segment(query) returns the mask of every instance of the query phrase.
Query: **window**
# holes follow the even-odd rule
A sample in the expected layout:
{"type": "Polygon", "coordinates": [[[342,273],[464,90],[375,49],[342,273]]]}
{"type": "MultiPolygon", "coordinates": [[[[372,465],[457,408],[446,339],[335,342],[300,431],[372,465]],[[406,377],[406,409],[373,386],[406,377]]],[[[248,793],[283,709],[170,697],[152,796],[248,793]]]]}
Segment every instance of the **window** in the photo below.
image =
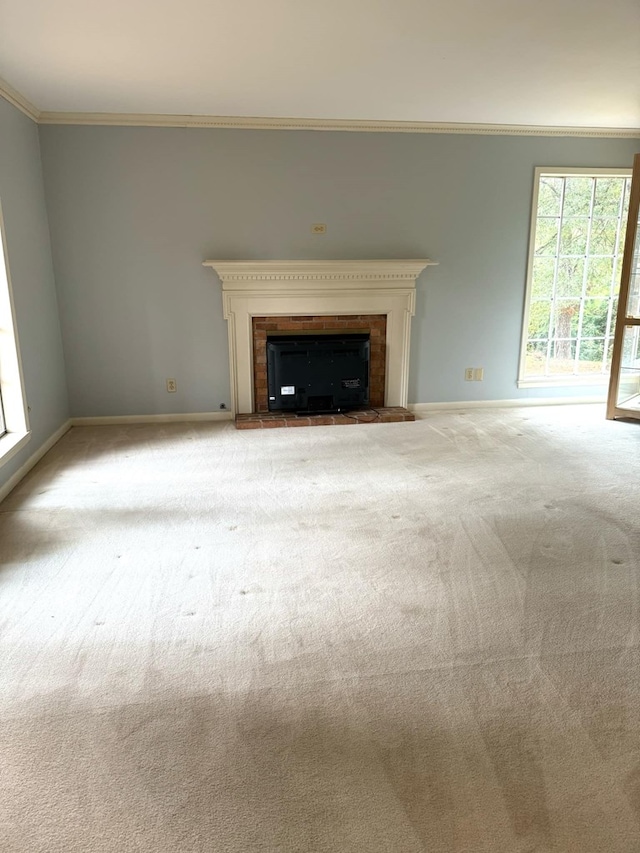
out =
{"type": "Polygon", "coordinates": [[[586,384],[604,383],[609,373],[631,180],[631,170],[580,170],[536,168],[524,323],[519,386],[586,384]]]}
{"type": "Polygon", "coordinates": [[[0,208],[0,371],[0,466],[26,444],[30,436],[18,346],[17,332],[14,315],[11,285],[7,256],[4,225],[0,208]]]}

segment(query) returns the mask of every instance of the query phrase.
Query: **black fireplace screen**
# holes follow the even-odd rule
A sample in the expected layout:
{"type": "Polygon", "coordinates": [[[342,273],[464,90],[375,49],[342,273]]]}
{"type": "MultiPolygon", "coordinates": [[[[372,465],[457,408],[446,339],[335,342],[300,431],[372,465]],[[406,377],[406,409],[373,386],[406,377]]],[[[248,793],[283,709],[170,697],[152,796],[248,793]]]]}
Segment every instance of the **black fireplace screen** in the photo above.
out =
{"type": "Polygon", "coordinates": [[[320,412],[340,412],[366,407],[369,403],[369,366],[370,354],[369,335],[361,333],[338,333],[317,335],[270,335],[267,340],[267,361],[268,403],[270,411],[320,412]]]}

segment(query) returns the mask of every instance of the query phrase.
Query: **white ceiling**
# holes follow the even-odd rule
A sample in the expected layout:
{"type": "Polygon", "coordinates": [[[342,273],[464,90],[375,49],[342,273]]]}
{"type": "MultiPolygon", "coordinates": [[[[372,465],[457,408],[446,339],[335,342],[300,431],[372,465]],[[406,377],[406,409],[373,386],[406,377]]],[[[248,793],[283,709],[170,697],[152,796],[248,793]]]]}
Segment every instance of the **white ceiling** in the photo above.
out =
{"type": "Polygon", "coordinates": [[[107,0],[0,0],[0,76],[42,111],[177,114],[557,126],[640,128],[640,0],[346,0],[107,0]]]}

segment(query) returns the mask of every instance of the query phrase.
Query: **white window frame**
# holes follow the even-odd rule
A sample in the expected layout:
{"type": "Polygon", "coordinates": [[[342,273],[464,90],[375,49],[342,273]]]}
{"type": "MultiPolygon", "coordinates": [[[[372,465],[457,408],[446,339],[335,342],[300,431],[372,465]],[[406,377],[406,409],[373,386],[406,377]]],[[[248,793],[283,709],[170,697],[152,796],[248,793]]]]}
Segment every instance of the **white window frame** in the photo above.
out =
{"type": "MultiPolygon", "coordinates": [[[[529,244],[520,356],[517,384],[518,388],[547,387],[595,386],[608,387],[609,375],[604,374],[577,376],[566,375],[537,377],[526,376],[525,371],[530,309],[533,284],[533,272],[535,253],[535,245],[540,178],[547,175],[594,177],[631,177],[632,172],[631,168],[591,168],[569,167],[535,167],[531,214],[529,244]]],[[[622,235],[622,245],[624,245],[624,235],[622,235]]]]}
{"type": "Polygon", "coordinates": [[[0,391],[4,413],[6,431],[0,438],[0,466],[4,465],[29,441],[31,436],[19,345],[17,325],[15,319],[13,295],[9,266],[5,226],[0,204],[0,232],[2,248],[0,255],[0,391]]]}

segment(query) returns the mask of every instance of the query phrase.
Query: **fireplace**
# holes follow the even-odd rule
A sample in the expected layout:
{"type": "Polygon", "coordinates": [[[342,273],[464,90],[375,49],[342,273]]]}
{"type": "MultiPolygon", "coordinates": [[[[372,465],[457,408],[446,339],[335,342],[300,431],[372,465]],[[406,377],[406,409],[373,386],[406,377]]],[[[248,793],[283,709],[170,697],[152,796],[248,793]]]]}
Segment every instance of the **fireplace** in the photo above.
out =
{"type": "Polygon", "coordinates": [[[256,347],[255,333],[263,332],[266,343],[267,324],[313,324],[336,324],[331,328],[344,329],[342,323],[359,330],[369,325],[372,341],[381,335],[379,322],[385,325],[384,344],[379,347],[379,355],[383,356],[382,369],[378,365],[375,379],[385,407],[404,407],[407,403],[411,317],[414,313],[416,279],[432,260],[308,261],[206,261],[205,265],[214,269],[222,283],[224,315],[228,322],[231,396],[234,414],[256,413],[262,405],[266,411],[266,370],[262,381],[262,355],[256,347]]]}
{"type": "Polygon", "coordinates": [[[270,336],[288,334],[325,334],[338,333],[367,334],[369,338],[369,356],[370,364],[369,375],[370,405],[377,408],[384,406],[386,347],[386,315],[288,316],[276,316],[252,317],[254,396],[254,412],[264,412],[269,410],[268,394],[266,345],[270,336]]]}

